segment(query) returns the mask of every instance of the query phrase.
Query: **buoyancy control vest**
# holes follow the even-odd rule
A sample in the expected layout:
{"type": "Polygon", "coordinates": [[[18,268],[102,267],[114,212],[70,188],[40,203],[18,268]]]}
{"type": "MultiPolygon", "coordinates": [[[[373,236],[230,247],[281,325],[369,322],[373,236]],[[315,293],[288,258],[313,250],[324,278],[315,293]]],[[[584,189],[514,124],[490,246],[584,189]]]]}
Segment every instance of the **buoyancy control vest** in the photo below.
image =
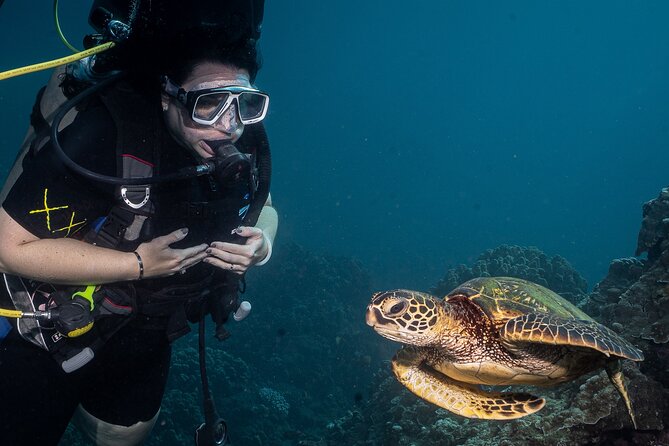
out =
{"type": "MultiPolygon", "coordinates": [[[[115,189],[116,202],[123,210],[135,214],[134,222],[127,228],[121,243],[121,249],[130,250],[135,248],[137,243],[185,226],[192,226],[195,230],[184,243],[192,245],[216,240],[231,241],[231,230],[240,225],[254,225],[268,196],[271,165],[266,134],[262,125],[251,125],[246,128],[242,137],[236,145],[243,156],[248,159],[250,167],[247,172],[236,172],[223,179],[210,175],[200,176],[153,185],[145,184],[120,186],[115,189]],[[154,220],[146,219],[156,216],[154,220]]],[[[164,170],[176,169],[181,164],[189,162],[190,156],[183,147],[179,146],[168,133],[159,109],[125,83],[119,82],[100,97],[115,123],[117,136],[116,147],[117,170],[123,178],[142,178],[160,174],[164,170]],[[128,110],[132,110],[132,116],[128,116],[128,110]]]]}
{"type": "MultiPolygon", "coordinates": [[[[217,240],[233,241],[232,229],[240,225],[254,225],[268,196],[271,166],[268,140],[261,123],[247,127],[237,146],[249,159],[251,167],[248,177],[222,184],[207,176],[158,185],[121,186],[114,189],[116,206],[84,237],[89,243],[131,252],[141,243],[180,227],[193,227],[185,244],[190,245],[217,240]],[[175,200],[172,195],[176,189],[179,199],[175,200]]],[[[39,321],[18,319],[17,329],[24,338],[50,351],[66,371],[76,370],[92,359],[96,350],[119,329],[137,315],[143,318],[163,321],[162,325],[171,341],[189,331],[188,321],[195,322],[205,313],[211,313],[217,326],[217,335],[226,331],[221,326],[238,306],[237,292],[239,285],[239,277],[201,264],[186,275],[172,278],[101,286],[95,294],[100,322],[96,321],[95,330],[74,340],[58,334],[51,326],[42,326],[39,321]]],[[[125,83],[120,82],[99,96],[116,128],[117,175],[124,178],[142,178],[154,175],[165,166],[165,152],[183,154],[185,149],[178,147],[165,128],[159,108],[125,83]]],[[[5,285],[17,309],[29,311],[45,305],[56,290],[53,286],[26,280],[15,276],[5,275],[5,285]]],[[[33,127],[40,118],[33,113],[33,127]]]]}

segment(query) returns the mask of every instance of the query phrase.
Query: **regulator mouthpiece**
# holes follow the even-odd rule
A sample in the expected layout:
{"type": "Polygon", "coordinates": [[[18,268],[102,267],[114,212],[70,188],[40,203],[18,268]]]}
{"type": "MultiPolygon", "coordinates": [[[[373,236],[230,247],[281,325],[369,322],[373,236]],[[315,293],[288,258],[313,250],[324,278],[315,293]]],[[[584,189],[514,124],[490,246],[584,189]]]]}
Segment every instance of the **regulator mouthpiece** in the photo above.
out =
{"type": "Polygon", "coordinates": [[[225,141],[205,141],[213,150],[215,154],[214,163],[214,175],[220,184],[224,184],[230,181],[235,181],[241,179],[249,179],[251,168],[251,161],[248,156],[240,152],[232,143],[225,141]]]}

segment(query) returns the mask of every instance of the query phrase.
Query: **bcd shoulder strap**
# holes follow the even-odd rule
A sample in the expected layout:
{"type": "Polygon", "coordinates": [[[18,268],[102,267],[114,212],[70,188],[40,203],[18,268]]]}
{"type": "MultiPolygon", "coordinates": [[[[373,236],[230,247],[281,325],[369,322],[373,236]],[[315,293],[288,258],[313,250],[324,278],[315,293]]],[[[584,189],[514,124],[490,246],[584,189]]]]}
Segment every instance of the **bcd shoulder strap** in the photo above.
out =
{"type": "MultiPolygon", "coordinates": [[[[125,83],[119,82],[107,92],[101,94],[101,100],[109,112],[115,124],[117,132],[116,147],[117,173],[124,178],[142,178],[151,177],[157,169],[158,151],[165,142],[165,136],[161,129],[161,117],[156,111],[157,107],[144,96],[138,93],[125,83]],[[130,110],[132,118],[127,118],[130,110]]],[[[94,243],[111,248],[118,248],[127,245],[133,248],[138,243],[145,221],[154,214],[155,208],[151,198],[151,185],[125,185],[117,187],[115,194],[117,203],[105,220],[97,230],[97,237],[93,237],[94,243]]]]}

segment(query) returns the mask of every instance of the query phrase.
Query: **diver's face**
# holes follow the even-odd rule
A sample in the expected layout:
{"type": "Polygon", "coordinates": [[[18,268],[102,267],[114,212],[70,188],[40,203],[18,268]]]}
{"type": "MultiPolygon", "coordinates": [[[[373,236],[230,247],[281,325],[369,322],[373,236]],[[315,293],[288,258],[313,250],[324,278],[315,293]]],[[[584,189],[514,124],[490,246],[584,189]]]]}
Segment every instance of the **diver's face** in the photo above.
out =
{"type": "MultiPolygon", "coordinates": [[[[165,121],[168,129],[173,138],[181,145],[191,150],[198,157],[204,159],[214,157],[214,150],[204,141],[225,141],[235,143],[241,136],[245,127],[240,121],[236,100],[212,126],[198,124],[192,120],[189,110],[174,98],[169,96],[163,92],[161,98],[165,121]]],[[[251,87],[248,71],[233,66],[216,63],[206,62],[196,66],[191,74],[181,85],[187,91],[229,86],[240,86],[251,87]]]]}

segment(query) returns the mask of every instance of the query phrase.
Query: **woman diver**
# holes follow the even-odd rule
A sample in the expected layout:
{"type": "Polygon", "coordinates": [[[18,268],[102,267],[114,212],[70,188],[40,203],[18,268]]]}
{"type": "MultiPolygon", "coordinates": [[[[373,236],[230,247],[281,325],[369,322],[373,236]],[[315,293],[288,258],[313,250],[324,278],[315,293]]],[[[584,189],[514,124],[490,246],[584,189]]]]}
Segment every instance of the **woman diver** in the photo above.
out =
{"type": "MultiPolygon", "coordinates": [[[[245,271],[268,260],[279,220],[269,197],[269,151],[263,124],[270,97],[253,85],[259,66],[256,46],[262,18],[263,0],[176,2],[132,2],[129,38],[95,64],[105,74],[103,82],[83,81],[69,70],[59,79],[63,94],[71,100],[59,109],[48,133],[19,160],[18,173],[7,186],[0,214],[0,270],[5,274],[0,307],[16,312],[0,344],[0,443],[10,445],[57,444],[71,419],[98,445],[140,445],[148,436],[157,419],[167,380],[172,341],[189,331],[188,322],[202,321],[210,313],[217,326],[217,337],[226,337],[223,321],[239,310],[238,290],[245,271]]],[[[106,15],[107,25],[120,2],[95,1],[96,13],[106,15]]],[[[32,122],[38,137],[39,101],[32,122]]],[[[225,441],[218,431],[214,444],[225,441]]]]}

